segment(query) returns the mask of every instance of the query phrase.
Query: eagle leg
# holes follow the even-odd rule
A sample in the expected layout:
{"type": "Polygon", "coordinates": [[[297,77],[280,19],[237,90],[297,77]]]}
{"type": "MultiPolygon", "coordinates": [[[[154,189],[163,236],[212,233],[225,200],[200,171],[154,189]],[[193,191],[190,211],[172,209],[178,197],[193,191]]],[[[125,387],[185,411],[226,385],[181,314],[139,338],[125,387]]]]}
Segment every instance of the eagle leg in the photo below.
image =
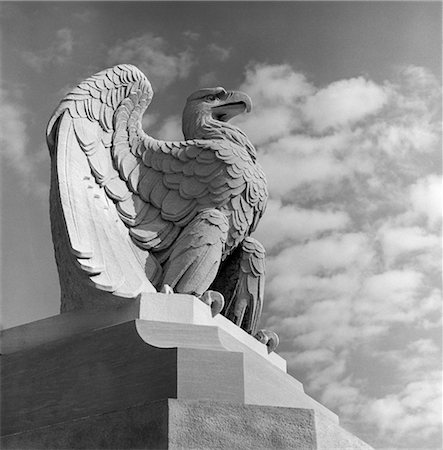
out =
{"type": "Polygon", "coordinates": [[[183,229],[173,245],[172,251],[164,267],[164,275],[160,285],[169,285],[176,293],[191,294],[200,297],[207,290],[214,279],[219,268],[228,232],[228,222],[224,214],[215,209],[207,209],[202,211],[183,229]]]}
{"type": "Polygon", "coordinates": [[[263,304],[264,286],[265,262],[265,251],[262,245],[256,240],[250,237],[246,237],[241,245],[239,258],[238,277],[233,293],[223,313],[229,319],[249,333],[255,335],[261,314],[263,304]]]}

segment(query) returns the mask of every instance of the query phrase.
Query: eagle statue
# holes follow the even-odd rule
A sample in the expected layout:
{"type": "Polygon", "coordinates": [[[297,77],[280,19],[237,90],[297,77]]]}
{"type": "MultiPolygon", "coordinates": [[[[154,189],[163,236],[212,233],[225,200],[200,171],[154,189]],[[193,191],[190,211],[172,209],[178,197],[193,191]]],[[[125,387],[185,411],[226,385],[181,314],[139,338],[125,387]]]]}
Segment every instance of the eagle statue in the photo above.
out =
{"type": "Polygon", "coordinates": [[[152,98],[153,92],[149,81],[139,69],[131,65],[117,65],[96,74],[82,82],[65,96],[50,119],[47,130],[47,141],[51,157],[51,180],[50,207],[51,225],[62,296],[61,312],[86,309],[91,298],[98,304],[106,305],[110,295],[117,298],[136,298],[141,292],[152,292],[159,289],[194,295],[206,302],[215,296],[222,299],[219,306],[222,314],[273,350],[279,341],[274,332],[257,329],[263,304],[265,255],[264,247],[251,236],[264,212],[268,195],[265,176],[256,159],[256,150],[244,133],[228,122],[231,118],[251,109],[251,100],[245,93],[227,90],[221,87],[200,89],[188,97],[182,116],[183,141],[157,140],[142,130],[142,117],[152,98]]]}

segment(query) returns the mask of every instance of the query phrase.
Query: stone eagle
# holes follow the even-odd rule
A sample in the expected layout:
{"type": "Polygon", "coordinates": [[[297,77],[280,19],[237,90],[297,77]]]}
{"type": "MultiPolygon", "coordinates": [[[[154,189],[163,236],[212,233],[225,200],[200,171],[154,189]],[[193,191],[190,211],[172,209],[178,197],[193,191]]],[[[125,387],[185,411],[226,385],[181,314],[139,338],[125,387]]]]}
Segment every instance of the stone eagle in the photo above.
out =
{"type": "Polygon", "coordinates": [[[88,308],[88,298],[102,299],[105,305],[107,295],[133,299],[143,292],[169,286],[177,293],[192,294],[205,300],[211,290],[221,293],[225,298],[222,314],[269,346],[276,346],[275,333],[257,330],[263,304],[265,251],[261,244],[251,237],[265,209],[268,194],[264,174],[256,159],[256,150],[243,132],[228,122],[233,117],[251,109],[251,100],[246,94],[218,87],[199,90],[188,97],[183,113],[182,128],[185,140],[179,141],[156,140],[142,130],[142,117],[152,98],[153,93],[149,81],[139,69],[130,65],[117,65],[90,77],[65,96],[49,121],[47,135],[52,165],[50,204],[51,224],[62,295],[62,312],[88,308]]]}

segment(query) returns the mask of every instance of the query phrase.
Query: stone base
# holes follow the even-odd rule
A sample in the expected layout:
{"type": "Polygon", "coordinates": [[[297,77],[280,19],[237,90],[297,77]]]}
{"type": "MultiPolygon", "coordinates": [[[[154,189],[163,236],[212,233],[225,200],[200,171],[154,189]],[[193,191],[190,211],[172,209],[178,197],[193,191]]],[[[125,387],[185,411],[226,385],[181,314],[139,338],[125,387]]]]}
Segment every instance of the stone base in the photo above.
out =
{"type": "Polygon", "coordinates": [[[330,423],[310,409],[257,406],[217,402],[191,401],[170,399],[132,407],[109,413],[86,417],[3,437],[1,441],[3,449],[40,449],[44,450],[59,449],[199,449],[233,449],[264,450],[281,449],[366,450],[371,448],[335,424],[330,423]]]}
{"type": "Polygon", "coordinates": [[[212,318],[210,308],[192,296],[148,294],[125,308],[104,313],[69,313],[3,331],[2,408],[2,448],[55,448],[143,448],[147,449],[166,448],[275,448],[370,449],[367,445],[341,428],[336,415],[304,393],[302,384],[287,374],[284,360],[275,354],[268,354],[266,347],[221,316],[212,318]]]}

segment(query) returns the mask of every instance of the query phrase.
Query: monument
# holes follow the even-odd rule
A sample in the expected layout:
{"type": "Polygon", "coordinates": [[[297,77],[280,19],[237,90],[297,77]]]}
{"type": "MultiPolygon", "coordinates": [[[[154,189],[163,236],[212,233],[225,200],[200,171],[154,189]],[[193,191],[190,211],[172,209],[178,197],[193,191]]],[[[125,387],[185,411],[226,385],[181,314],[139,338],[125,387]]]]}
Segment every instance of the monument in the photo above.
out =
{"type": "Polygon", "coordinates": [[[47,139],[51,157],[50,215],[54,246],[61,287],[61,315],[3,331],[2,448],[121,448],[316,449],[369,449],[367,445],[340,427],[337,416],[303,392],[303,385],[286,373],[286,362],[274,352],[279,342],[276,333],[258,328],[263,304],[265,252],[263,246],[251,236],[264,212],[267,198],[266,181],[253,145],[242,131],[228,122],[232,117],[251,110],[251,99],[245,94],[220,87],[201,89],[188,97],[183,113],[183,141],[156,140],[142,130],[142,117],[152,98],[152,88],[144,74],[132,65],[117,65],[88,78],[65,96],[49,121],[47,139]]]}

